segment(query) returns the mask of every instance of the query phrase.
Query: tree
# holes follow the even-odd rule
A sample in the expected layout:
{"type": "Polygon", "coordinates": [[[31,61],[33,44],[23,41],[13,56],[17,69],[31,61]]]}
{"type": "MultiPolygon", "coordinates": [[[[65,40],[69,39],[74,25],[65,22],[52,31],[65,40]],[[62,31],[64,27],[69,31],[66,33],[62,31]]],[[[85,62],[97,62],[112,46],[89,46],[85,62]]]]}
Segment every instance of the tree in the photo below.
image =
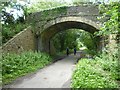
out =
{"type": "Polygon", "coordinates": [[[59,53],[60,52],[66,50],[67,46],[68,47],[71,49],[74,49],[72,48],[76,47],[78,51],[80,49],[78,48],[85,46],[83,47],[88,47],[86,48],[90,51],[96,50],[96,42],[94,41],[96,41],[92,34],[89,33],[83,30],[77,29],[73,29],[69,30],[63,31],[55,35],[52,39],[53,42],[55,47],[59,53]]]}
{"type": "Polygon", "coordinates": [[[26,9],[24,5],[23,7],[20,3],[16,2],[8,1],[10,2],[4,2],[3,5],[1,14],[2,16],[2,22],[5,24],[12,24],[18,22],[24,22],[25,18],[25,11],[26,9]]]}
{"type": "Polygon", "coordinates": [[[119,47],[120,41],[119,43],[120,39],[120,27],[119,29],[120,23],[119,24],[120,20],[119,18],[120,16],[120,10],[119,12],[120,8],[120,2],[111,2],[111,3],[107,5],[105,4],[100,5],[100,8],[101,12],[103,15],[101,19],[104,19],[105,20],[103,24],[103,28],[102,26],[100,30],[97,34],[97,35],[101,35],[109,38],[106,40],[107,42],[115,40],[114,41],[114,43],[108,43],[106,46],[106,52],[109,56],[109,59],[115,60],[113,59],[117,60],[119,56],[119,47]],[[107,16],[107,20],[106,18],[107,16]],[[114,35],[114,39],[113,37],[114,35]]]}

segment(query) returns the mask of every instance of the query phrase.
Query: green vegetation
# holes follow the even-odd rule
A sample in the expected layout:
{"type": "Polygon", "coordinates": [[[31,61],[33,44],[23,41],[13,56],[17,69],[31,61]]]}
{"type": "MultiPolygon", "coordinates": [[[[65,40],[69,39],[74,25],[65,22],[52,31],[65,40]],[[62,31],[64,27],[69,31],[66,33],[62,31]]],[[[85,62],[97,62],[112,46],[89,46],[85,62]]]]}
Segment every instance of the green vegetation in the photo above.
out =
{"type": "Polygon", "coordinates": [[[90,33],[83,30],[77,29],[72,29],[64,31],[63,31],[55,35],[52,39],[52,41],[58,53],[59,52],[64,52],[64,49],[65,51],[68,46],[71,52],[71,49],[73,53],[73,49],[75,46],[77,50],[79,50],[84,47],[85,47],[87,52],[89,52],[89,54],[95,55],[95,52],[97,47],[96,43],[97,45],[97,41],[95,37],[91,34],[90,33]]]}
{"type": "Polygon", "coordinates": [[[87,4],[92,4],[92,2],[89,2],[92,0],[72,0],[74,5],[87,4]]]}
{"type": "Polygon", "coordinates": [[[119,22],[120,20],[119,16],[120,18],[120,10],[119,12],[120,8],[120,3],[118,2],[112,2],[108,5],[101,4],[99,7],[100,9],[100,13],[104,15],[100,18],[98,19],[106,19],[107,16],[107,21],[103,22],[103,25],[105,26],[101,27],[101,31],[97,33],[99,34],[97,35],[105,35],[116,34],[120,33],[120,28],[118,27],[120,24],[119,22]]]}
{"type": "Polygon", "coordinates": [[[118,62],[117,61],[109,60],[108,55],[107,58],[105,54],[104,54],[100,57],[95,57],[95,59],[88,59],[84,58],[79,61],[76,67],[76,69],[73,74],[72,79],[72,85],[71,83],[72,88],[118,88],[119,86],[117,82],[117,80],[120,80],[120,74],[119,76],[120,70],[120,69],[118,65],[118,62]]]}
{"type": "Polygon", "coordinates": [[[28,27],[27,23],[25,22],[25,18],[24,18],[26,14],[25,15],[26,10],[25,12],[25,7],[24,7],[21,5],[17,5],[16,3],[8,2],[4,2],[0,3],[0,4],[2,7],[1,6],[2,11],[1,14],[2,18],[1,19],[0,24],[2,24],[2,43],[5,43],[15,35],[27,27],[28,27]],[[14,17],[12,12],[16,12],[13,10],[19,10],[17,11],[21,10],[25,13],[24,14],[23,16],[19,16],[17,12],[16,14],[18,15],[18,18],[17,16],[15,20],[15,17],[14,17]],[[11,9],[11,11],[8,10],[11,9]],[[8,11],[10,12],[7,12],[8,11]]]}
{"type": "Polygon", "coordinates": [[[26,28],[28,27],[27,23],[15,23],[17,24],[7,25],[6,24],[2,26],[3,30],[2,28],[2,43],[4,43],[8,41],[10,39],[15,35],[21,31],[22,31],[26,28]]]}
{"type": "Polygon", "coordinates": [[[0,54],[0,88],[2,85],[2,60],[1,62],[2,58],[2,54],[0,54]]]}
{"type": "Polygon", "coordinates": [[[42,1],[34,4],[30,7],[27,9],[28,14],[29,13],[32,13],[40,11],[47,10],[48,8],[48,10],[53,8],[60,7],[68,5],[66,2],[60,2],[56,1],[52,0],[54,1],[49,1],[45,2],[47,1],[42,1]]]}
{"type": "Polygon", "coordinates": [[[104,15],[101,17],[103,21],[104,20],[105,20],[103,26],[100,31],[96,33],[96,35],[101,36],[108,37],[105,39],[106,46],[104,48],[103,52],[101,53],[96,54],[93,59],[81,59],[77,65],[76,69],[73,74],[72,78],[72,82],[71,87],[74,88],[119,88],[120,86],[120,74],[119,59],[119,55],[120,41],[119,43],[120,37],[120,28],[118,27],[119,25],[119,18],[118,18],[120,14],[119,7],[120,7],[120,3],[118,2],[113,2],[108,5],[103,4],[101,5],[100,6],[100,12],[104,15]],[[110,35],[114,35],[115,37],[111,39],[117,41],[113,43],[108,43],[109,41],[109,37],[110,35]],[[107,20],[106,18],[107,16],[107,20]]]}
{"type": "Polygon", "coordinates": [[[50,56],[44,53],[32,52],[24,52],[19,55],[13,54],[11,54],[3,55],[2,62],[2,73],[3,77],[2,75],[3,84],[7,84],[13,80],[14,80],[18,77],[25,75],[28,73],[32,72],[44,67],[52,62],[52,60],[50,56]]]}
{"type": "MultiPolygon", "coordinates": [[[[73,74],[71,87],[74,88],[115,88],[120,87],[117,82],[120,81],[120,72],[119,61],[120,57],[119,53],[120,49],[120,28],[118,27],[120,23],[120,3],[117,2],[111,3],[107,5],[103,4],[100,5],[100,13],[104,15],[100,18],[105,21],[103,21],[103,26],[99,32],[95,33],[96,36],[103,36],[107,37],[106,44],[106,46],[103,51],[102,53],[96,53],[96,40],[93,35],[90,34],[86,32],[77,30],[61,32],[54,37],[52,39],[59,53],[60,52],[65,52],[66,47],[69,47],[71,51],[75,45],[78,51],[81,47],[86,47],[88,52],[89,52],[93,55],[97,54],[95,55],[93,59],[81,59],[77,65],[76,69],[73,74]],[[116,40],[116,43],[108,45],[107,43],[109,42],[109,36],[114,34],[116,37],[113,39],[116,40]],[[112,46],[112,51],[111,49],[112,46]]],[[[3,78],[3,84],[6,84],[10,82],[20,76],[26,75],[26,74],[37,70],[38,69],[42,68],[47,65],[51,63],[52,61],[49,55],[41,53],[33,52],[25,52],[19,55],[13,54],[3,55],[2,60],[3,60],[2,65],[2,72],[3,76],[0,76],[0,79],[3,78]]],[[[38,11],[42,11],[41,17],[40,18],[44,21],[46,17],[51,19],[52,18],[53,18],[55,14],[59,14],[58,15],[62,12],[66,13],[66,7],[66,3],[61,3],[52,1],[50,2],[40,2],[36,4],[29,8],[25,7],[24,11],[26,18],[29,13],[33,13],[38,11]],[[49,13],[46,11],[52,8],[58,7],[59,5],[59,8],[55,9],[53,13],[53,10],[49,13]],[[61,6],[65,6],[65,7],[61,7],[61,6]]],[[[2,26],[2,34],[3,38],[2,42],[4,43],[6,42],[16,34],[18,33],[28,26],[23,18],[19,19],[18,21],[14,21],[13,15],[12,17],[8,15],[5,22],[2,26]]],[[[80,0],[75,0],[76,1],[72,4],[78,4],[82,2],[77,2],[80,0]]],[[[0,9],[3,8],[5,7],[0,7],[0,9]]],[[[82,0],[80,1],[84,1],[86,0],[82,0]]],[[[5,13],[6,14],[2,16],[4,16],[7,14],[5,13]]]]}
{"type": "MultiPolygon", "coordinates": [[[[36,4],[34,4],[30,7],[23,6],[19,5],[20,8],[24,10],[24,15],[23,17],[19,17],[19,19],[18,20],[14,20],[14,17],[10,14],[12,13],[8,13],[4,11],[3,13],[2,11],[2,17],[7,17],[3,20],[4,22],[4,24],[2,24],[2,39],[3,37],[2,43],[5,43],[15,35],[26,28],[27,27],[29,26],[26,21],[26,17],[31,13],[33,13],[39,11],[43,11],[41,15],[40,19],[41,18],[43,20],[47,19],[45,18],[50,18],[50,19],[54,17],[53,15],[59,14],[58,15],[62,12],[66,13],[66,7],[61,8],[61,6],[63,6],[68,5],[64,2],[63,4],[63,2],[51,1],[48,2],[42,1],[40,2],[39,2],[36,4]],[[48,14],[48,11],[45,9],[49,9],[48,10],[52,8],[56,8],[54,7],[59,7],[59,8],[54,10],[54,13],[53,10],[48,14]],[[44,11],[42,10],[46,10],[44,11]],[[25,16],[25,20],[24,18],[25,16]]],[[[0,8],[4,9],[7,5],[8,8],[10,4],[10,7],[12,7],[16,5],[16,3],[15,2],[11,4],[9,1],[6,6],[6,3],[1,4],[2,7],[0,8]]]]}

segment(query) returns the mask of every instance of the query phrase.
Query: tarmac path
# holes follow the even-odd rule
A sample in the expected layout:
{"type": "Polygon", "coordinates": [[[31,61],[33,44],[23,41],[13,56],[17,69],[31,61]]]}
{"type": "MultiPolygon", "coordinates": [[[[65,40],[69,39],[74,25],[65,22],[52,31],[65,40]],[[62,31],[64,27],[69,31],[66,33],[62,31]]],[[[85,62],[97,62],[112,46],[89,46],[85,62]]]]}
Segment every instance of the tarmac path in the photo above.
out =
{"type": "Polygon", "coordinates": [[[38,70],[35,74],[31,75],[28,75],[19,79],[20,80],[13,81],[15,82],[10,85],[6,86],[6,88],[70,88],[70,82],[72,75],[75,65],[76,62],[79,57],[79,53],[78,53],[75,55],[72,54],[64,58],[63,59],[56,62],[50,65],[49,65],[42,69],[38,70]]]}

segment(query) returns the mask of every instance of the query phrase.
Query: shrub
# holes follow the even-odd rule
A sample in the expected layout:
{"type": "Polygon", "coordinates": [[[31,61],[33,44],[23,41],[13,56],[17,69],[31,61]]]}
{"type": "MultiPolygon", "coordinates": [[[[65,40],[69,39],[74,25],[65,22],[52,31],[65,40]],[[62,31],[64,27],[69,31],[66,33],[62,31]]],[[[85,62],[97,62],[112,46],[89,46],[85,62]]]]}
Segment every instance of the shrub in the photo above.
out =
{"type": "MultiPolygon", "coordinates": [[[[103,61],[100,63],[100,60],[83,59],[82,59],[78,62],[78,63],[76,67],[76,69],[73,74],[72,78],[72,82],[71,87],[74,88],[114,88],[118,87],[118,85],[115,81],[115,79],[113,79],[111,75],[113,74],[111,74],[112,70],[110,73],[109,69],[106,73],[106,71],[104,71],[103,67],[105,68],[107,66],[104,66],[103,64],[107,63],[103,61]],[[103,65],[103,66],[102,66],[100,65],[103,65]]],[[[111,62],[109,63],[108,64],[107,69],[108,67],[110,68],[111,66],[108,66],[112,63],[111,62]]],[[[97,57],[96,59],[98,59],[97,57]]]]}
{"type": "MultiPolygon", "coordinates": [[[[95,57],[95,59],[99,61],[96,61],[100,64],[103,70],[110,73],[111,78],[115,79],[116,80],[120,80],[120,72],[119,61],[118,57],[113,57],[111,54],[111,56],[108,54],[103,53],[103,55],[102,53],[100,57],[95,57]]],[[[118,52],[117,51],[117,53],[118,53],[118,52]]]]}
{"type": "Polygon", "coordinates": [[[17,24],[9,25],[3,25],[2,28],[2,43],[5,43],[15,35],[21,31],[22,31],[26,28],[28,27],[27,23],[15,23],[17,24]]]}
{"type": "Polygon", "coordinates": [[[2,75],[3,80],[3,84],[5,84],[13,80],[19,76],[25,75],[26,73],[34,71],[38,69],[42,68],[51,63],[52,60],[49,55],[45,54],[46,53],[42,53],[38,52],[40,53],[34,52],[24,52],[19,55],[13,54],[11,54],[3,55],[2,69],[2,73],[3,77],[2,75]]]}

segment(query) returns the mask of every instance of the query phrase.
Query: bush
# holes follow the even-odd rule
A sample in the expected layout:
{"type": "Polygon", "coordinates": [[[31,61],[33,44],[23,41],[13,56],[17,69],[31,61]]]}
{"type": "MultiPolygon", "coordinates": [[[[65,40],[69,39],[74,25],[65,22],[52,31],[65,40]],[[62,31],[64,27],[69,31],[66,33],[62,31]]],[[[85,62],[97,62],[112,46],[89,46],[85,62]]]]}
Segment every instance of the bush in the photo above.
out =
{"type": "Polygon", "coordinates": [[[18,23],[14,24],[10,25],[12,24],[8,25],[5,25],[5,23],[2,27],[2,43],[5,43],[15,35],[21,31],[22,31],[26,28],[28,27],[27,23],[18,23]]]}
{"type": "Polygon", "coordinates": [[[46,53],[42,53],[38,52],[40,53],[34,52],[26,52],[22,53],[20,55],[12,54],[3,55],[2,69],[2,73],[3,77],[2,75],[3,80],[3,84],[6,84],[20,76],[25,75],[25,74],[36,70],[42,68],[51,63],[52,60],[49,55],[45,54],[46,53]]]}
{"type": "MultiPolygon", "coordinates": [[[[103,54],[99,57],[94,58],[99,61],[96,61],[100,64],[103,70],[110,73],[111,78],[115,79],[116,80],[120,80],[120,72],[119,61],[118,57],[113,57],[111,54],[111,56],[108,54],[103,53],[105,54],[103,54]]],[[[118,56],[117,54],[116,56],[118,56]]],[[[117,51],[117,53],[118,53],[118,52],[117,51]]]]}
{"type": "MultiPolygon", "coordinates": [[[[85,59],[81,59],[77,65],[76,69],[73,74],[72,78],[72,82],[71,87],[74,88],[117,88],[118,86],[118,85],[115,80],[115,78],[113,78],[113,71],[116,72],[113,66],[112,70],[113,69],[112,71],[111,69],[109,70],[108,68],[112,68],[111,67],[110,65],[114,62],[110,62],[106,64],[106,62],[105,62],[99,58],[97,57],[95,58],[98,60],[85,59]],[[104,70],[104,67],[105,69],[106,67],[108,71],[104,70]]],[[[117,63],[113,64],[116,65],[116,64],[117,63]]],[[[115,76],[117,75],[115,74],[114,74],[115,76]]]]}

